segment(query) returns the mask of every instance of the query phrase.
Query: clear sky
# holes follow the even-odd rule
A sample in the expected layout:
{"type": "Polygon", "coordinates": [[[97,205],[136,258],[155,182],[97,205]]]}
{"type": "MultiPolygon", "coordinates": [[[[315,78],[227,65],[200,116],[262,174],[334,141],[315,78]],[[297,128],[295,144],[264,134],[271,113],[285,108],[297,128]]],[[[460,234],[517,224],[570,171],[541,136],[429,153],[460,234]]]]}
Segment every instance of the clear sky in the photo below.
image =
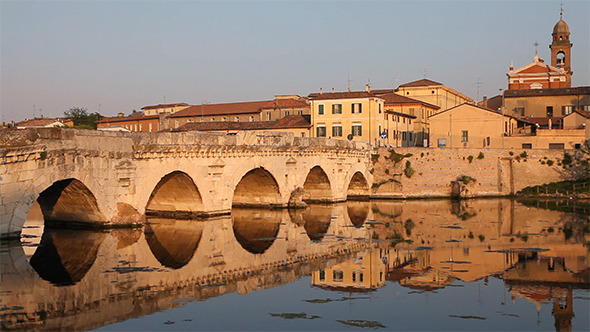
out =
{"type": "MultiPolygon", "coordinates": [[[[272,99],[275,94],[295,94],[304,95],[324,89],[346,90],[349,84],[353,90],[361,90],[369,80],[373,89],[392,88],[425,77],[449,86],[473,98],[496,95],[507,86],[506,74],[512,59],[516,69],[533,61],[536,40],[540,57],[550,64],[551,31],[559,18],[561,0],[543,1],[12,1],[0,0],[1,56],[1,121],[17,121],[35,115],[60,116],[71,107],[82,107],[104,115],[127,114],[146,105],[181,102],[192,104],[264,100],[272,99]]],[[[564,18],[571,30],[573,86],[590,85],[590,0],[563,2],[564,18]]]]}

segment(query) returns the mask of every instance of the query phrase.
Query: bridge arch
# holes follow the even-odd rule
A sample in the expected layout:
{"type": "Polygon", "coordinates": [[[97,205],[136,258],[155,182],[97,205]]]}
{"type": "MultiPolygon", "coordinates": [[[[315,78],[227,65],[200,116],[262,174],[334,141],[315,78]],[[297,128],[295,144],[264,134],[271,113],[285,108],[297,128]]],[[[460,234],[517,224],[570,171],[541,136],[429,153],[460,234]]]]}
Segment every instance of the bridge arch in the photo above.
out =
{"type": "Polygon", "coordinates": [[[353,175],[349,182],[346,194],[347,194],[347,199],[369,199],[370,193],[369,186],[367,180],[364,175],[360,171],[356,171],[353,175]]]}
{"type": "Polygon", "coordinates": [[[232,206],[242,207],[271,206],[282,206],[280,188],[274,176],[269,171],[262,167],[258,167],[249,171],[243,176],[241,178],[234,190],[232,206]]]}
{"type": "Polygon", "coordinates": [[[333,195],[330,181],[326,173],[321,166],[314,166],[308,173],[303,186],[304,192],[305,192],[303,200],[307,202],[327,202],[333,200],[333,195]]]}
{"type": "Polygon", "coordinates": [[[71,178],[63,180],[57,181],[39,194],[37,201],[39,204],[44,218],[46,222],[91,223],[104,223],[106,220],[100,210],[95,196],[85,184],[74,178],[71,178]]]}
{"type": "Polygon", "coordinates": [[[153,190],[148,200],[146,207],[146,214],[157,214],[163,212],[198,212],[203,210],[203,201],[200,193],[192,178],[187,174],[181,171],[174,171],[162,177],[153,190]]]}

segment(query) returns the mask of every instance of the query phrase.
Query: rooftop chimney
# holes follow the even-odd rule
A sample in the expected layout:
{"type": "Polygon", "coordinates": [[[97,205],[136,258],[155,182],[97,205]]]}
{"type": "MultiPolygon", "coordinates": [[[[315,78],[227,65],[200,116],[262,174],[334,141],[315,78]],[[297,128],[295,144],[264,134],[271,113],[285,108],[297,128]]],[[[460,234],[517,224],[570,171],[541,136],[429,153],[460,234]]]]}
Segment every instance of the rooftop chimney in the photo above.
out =
{"type": "Polygon", "coordinates": [[[336,92],[335,91],[334,87],[333,89],[332,87],[332,93],[336,92]]]}
{"type": "Polygon", "coordinates": [[[323,90],[324,89],[320,88],[320,94],[323,94],[323,90]]]}
{"type": "Polygon", "coordinates": [[[365,88],[366,92],[371,92],[370,87],[369,83],[368,85],[367,83],[365,88]]]}
{"type": "Polygon", "coordinates": [[[120,112],[118,113],[118,117],[123,117],[124,115],[124,113],[120,112]]]}

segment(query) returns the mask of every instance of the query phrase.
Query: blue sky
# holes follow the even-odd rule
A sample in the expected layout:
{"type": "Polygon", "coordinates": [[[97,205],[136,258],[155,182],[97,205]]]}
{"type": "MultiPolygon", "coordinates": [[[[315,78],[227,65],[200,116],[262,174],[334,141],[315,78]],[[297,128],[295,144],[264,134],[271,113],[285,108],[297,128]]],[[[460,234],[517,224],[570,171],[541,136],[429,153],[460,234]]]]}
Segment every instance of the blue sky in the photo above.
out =
{"type": "MultiPolygon", "coordinates": [[[[194,104],[272,99],[275,94],[307,94],[323,89],[346,90],[349,82],[353,90],[361,90],[369,80],[373,88],[391,88],[426,77],[447,85],[473,98],[497,95],[500,88],[507,88],[506,75],[511,59],[517,68],[533,61],[536,40],[540,57],[549,63],[551,34],[554,25],[559,19],[560,1],[185,1],[0,1],[0,29],[1,121],[20,120],[34,115],[60,116],[70,107],[85,107],[91,112],[112,115],[159,103],[184,102],[194,104]]],[[[564,18],[571,30],[573,86],[590,85],[590,1],[564,1],[564,18]]]]}

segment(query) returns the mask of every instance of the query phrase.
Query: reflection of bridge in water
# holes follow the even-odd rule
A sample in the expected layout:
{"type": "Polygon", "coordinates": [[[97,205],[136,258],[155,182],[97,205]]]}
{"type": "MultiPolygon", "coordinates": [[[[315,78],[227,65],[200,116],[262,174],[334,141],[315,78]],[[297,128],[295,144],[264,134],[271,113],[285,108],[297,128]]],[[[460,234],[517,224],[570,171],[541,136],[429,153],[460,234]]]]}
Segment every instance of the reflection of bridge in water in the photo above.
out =
{"type": "MultiPolygon", "coordinates": [[[[343,260],[370,246],[369,241],[357,241],[367,237],[367,228],[354,226],[348,215],[347,205],[342,204],[312,205],[306,210],[285,210],[233,209],[232,215],[206,220],[180,220],[165,218],[148,218],[148,224],[143,228],[112,230],[107,232],[45,228],[40,245],[29,260],[19,245],[2,250],[2,325],[8,329],[88,329],[174,307],[184,303],[177,298],[200,300],[232,292],[245,293],[294,281],[301,276],[343,260]]],[[[357,215],[354,223],[360,224],[357,215]]],[[[368,211],[368,202],[363,207],[368,211]]]]}

